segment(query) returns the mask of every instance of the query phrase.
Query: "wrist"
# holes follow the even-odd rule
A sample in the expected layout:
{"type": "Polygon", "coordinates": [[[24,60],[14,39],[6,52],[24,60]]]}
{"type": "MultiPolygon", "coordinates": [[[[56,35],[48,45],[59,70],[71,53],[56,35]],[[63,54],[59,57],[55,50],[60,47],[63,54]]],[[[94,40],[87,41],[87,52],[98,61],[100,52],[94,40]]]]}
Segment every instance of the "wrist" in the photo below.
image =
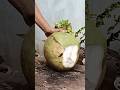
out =
{"type": "Polygon", "coordinates": [[[50,26],[46,26],[45,28],[44,26],[44,32],[47,33],[53,32],[51,27],[50,26]]]}

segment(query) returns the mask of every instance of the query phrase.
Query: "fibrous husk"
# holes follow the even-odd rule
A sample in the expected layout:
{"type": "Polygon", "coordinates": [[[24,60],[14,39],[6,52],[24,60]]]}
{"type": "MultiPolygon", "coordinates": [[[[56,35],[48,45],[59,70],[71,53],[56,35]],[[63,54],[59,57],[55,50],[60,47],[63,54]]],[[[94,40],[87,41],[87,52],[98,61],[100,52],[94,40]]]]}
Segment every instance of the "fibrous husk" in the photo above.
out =
{"type": "Polygon", "coordinates": [[[72,68],[73,68],[76,63],[78,58],[74,59],[76,60],[73,62],[69,60],[68,59],[68,63],[74,64],[73,65],[69,67],[69,64],[67,65],[66,66],[64,60],[67,60],[65,59],[67,56],[68,55],[64,53],[67,53],[67,50],[71,50],[69,49],[73,48],[73,50],[69,52],[72,52],[70,53],[74,52],[74,50],[76,50],[75,52],[77,53],[73,54],[77,57],[78,57],[79,42],[76,40],[75,36],[71,33],[59,32],[55,32],[57,33],[54,33],[50,36],[48,38],[45,42],[44,49],[44,54],[47,61],[47,63],[48,65],[56,70],[61,71],[68,70],[72,68]]]}
{"type": "Polygon", "coordinates": [[[34,37],[35,33],[34,28],[33,26],[30,31],[26,34],[25,34],[23,38],[24,38],[22,46],[21,54],[21,58],[22,68],[24,75],[26,78],[31,87],[34,88],[34,84],[35,80],[34,77],[35,77],[34,73],[35,69],[34,61],[35,57],[34,58],[35,54],[35,35],[34,37]]]}

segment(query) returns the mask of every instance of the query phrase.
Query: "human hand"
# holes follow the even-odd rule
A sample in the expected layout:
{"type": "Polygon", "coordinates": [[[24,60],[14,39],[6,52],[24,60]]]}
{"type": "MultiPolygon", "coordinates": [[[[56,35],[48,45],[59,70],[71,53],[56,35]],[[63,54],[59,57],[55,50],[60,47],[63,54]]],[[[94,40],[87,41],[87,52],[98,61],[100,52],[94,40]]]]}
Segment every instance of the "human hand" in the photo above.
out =
{"type": "Polygon", "coordinates": [[[64,32],[66,31],[62,29],[58,29],[52,28],[47,31],[49,32],[45,32],[45,34],[47,37],[51,35],[52,33],[57,32],[64,32]]]}

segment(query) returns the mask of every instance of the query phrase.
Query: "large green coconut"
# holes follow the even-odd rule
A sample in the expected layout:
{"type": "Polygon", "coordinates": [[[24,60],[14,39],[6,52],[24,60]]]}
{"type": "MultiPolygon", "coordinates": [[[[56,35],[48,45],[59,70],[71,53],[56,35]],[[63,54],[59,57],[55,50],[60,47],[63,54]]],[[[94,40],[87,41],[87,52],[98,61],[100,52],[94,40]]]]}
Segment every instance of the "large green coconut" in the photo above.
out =
{"type": "MultiPolygon", "coordinates": [[[[105,73],[106,69],[105,60],[105,55],[107,46],[106,39],[103,35],[98,29],[96,26],[95,21],[91,19],[90,19],[85,22],[87,23],[86,30],[86,57],[87,61],[86,66],[86,77],[88,81],[89,79],[89,83],[90,81],[92,85],[89,86],[93,86],[94,89],[90,89],[93,90],[98,90],[97,88],[100,86],[103,80],[105,73]]],[[[87,85],[89,85],[88,83],[87,85]]]]}
{"type": "Polygon", "coordinates": [[[44,47],[44,54],[48,65],[56,70],[61,71],[68,70],[72,68],[73,68],[76,63],[78,59],[78,57],[79,43],[73,34],[71,33],[60,32],[56,32],[54,33],[50,36],[48,38],[45,42],[44,47]]]}
{"type": "Polygon", "coordinates": [[[23,39],[23,41],[21,54],[22,60],[21,58],[22,68],[24,75],[28,82],[32,89],[33,87],[34,89],[35,80],[35,76],[34,72],[35,72],[34,60],[35,56],[34,58],[35,54],[35,34],[34,27],[32,27],[30,31],[26,34],[23,36],[24,41],[23,39]]]}

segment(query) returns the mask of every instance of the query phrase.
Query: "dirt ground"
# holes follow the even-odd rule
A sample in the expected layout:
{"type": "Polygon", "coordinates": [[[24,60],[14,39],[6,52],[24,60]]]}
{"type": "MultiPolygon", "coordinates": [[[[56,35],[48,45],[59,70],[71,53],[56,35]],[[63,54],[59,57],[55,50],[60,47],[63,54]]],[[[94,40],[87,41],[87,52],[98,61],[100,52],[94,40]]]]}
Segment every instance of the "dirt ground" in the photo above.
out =
{"type": "MultiPolygon", "coordinates": [[[[53,70],[46,66],[45,62],[37,62],[35,66],[35,90],[85,90],[85,67],[86,66],[77,64],[73,70],[66,72],[57,72],[53,70]]],[[[116,78],[116,77],[120,77],[120,55],[116,52],[112,50],[108,49],[107,56],[106,55],[107,67],[106,74],[103,82],[99,90],[117,90],[114,86],[114,82],[116,78]]],[[[23,85],[19,83],[7,82],[0,82],[0,90],[29,90],[27,85],[23,85]]],[[[38,59],[39,59],[40,58],[35,58],[38,59]]],[[[38,61],[40,60],[36,60],[38,61]]],[[[120,90],[119,88],[118,90],[120,90]]]]}
{"type": "Polygon", "coordinates": [[[43,62],[42,64],[41,64],[36,67],[35,76],[35,90],[85,90],[85,66],[81,65],[76,65],[74,69],[70,71],[66,72],[58,72],[54,71],[46,66],[43,62]]]}
{"type": "MultiPolygon", "coordinates": [[[[86,66],[82,65],[77,64],[73,70],[66,72],[57,72],[53,70],[46,66],[44,62],[39,62],[39,64],[36,64],[35,73],[35,90],[85,90],[85,67],[86,66]]],[[[115,82],[116,77],[120,77],[120,55],[116,52],[110,49],[107,50],[106,59],[106,64],[107,68],[106,69],[106,73],[102,84],[99,89],[100,90],[117,90],[114,85],[114,80],[115,82]]]]}

